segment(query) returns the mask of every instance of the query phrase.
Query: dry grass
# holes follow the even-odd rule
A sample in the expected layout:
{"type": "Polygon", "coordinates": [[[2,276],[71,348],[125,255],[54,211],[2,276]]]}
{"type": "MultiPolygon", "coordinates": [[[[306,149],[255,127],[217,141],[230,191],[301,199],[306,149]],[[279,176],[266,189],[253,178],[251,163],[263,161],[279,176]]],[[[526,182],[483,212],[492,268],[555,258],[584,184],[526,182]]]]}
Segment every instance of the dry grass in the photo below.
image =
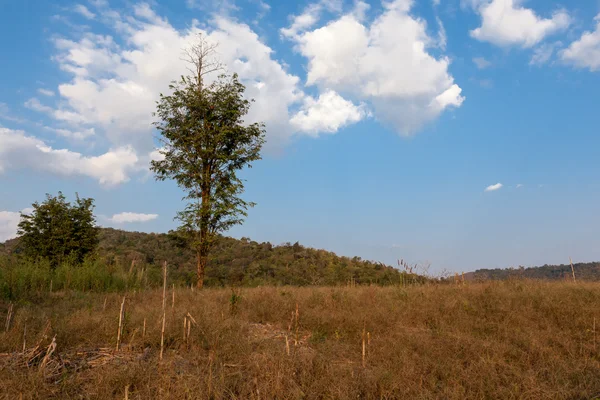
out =
{"type": "MultiPolygon", "coordinates": [[[[16,303],[9,333],[0,333],[0,396],[7,399],[59,398],[64,399],[103,398],[128,399],[190,399],[205,398],[270,399],[373,398],[394,399],[589,399],[600,394],[600,358],[595,341],[595,320],[600,312],[600,284],[519,281],[456,285],[431,285],[411,287],[301,288],[260,288],[235,291],[210,289],[201,290],[177,289],[174,308],[166,312],[164,360],[159,360],[162,320],[162,290],[127,293],[120,351],[115,351],[122,294],[54,294],[43,305],[16,303]],[[55,336],[56,348],[48,357],[50,344],[55,336]],[[28,348],[23,351],[24,335],[28,348]]],[[[0,318],[5,316],[9,303],[0,304],[0,318]]]]}

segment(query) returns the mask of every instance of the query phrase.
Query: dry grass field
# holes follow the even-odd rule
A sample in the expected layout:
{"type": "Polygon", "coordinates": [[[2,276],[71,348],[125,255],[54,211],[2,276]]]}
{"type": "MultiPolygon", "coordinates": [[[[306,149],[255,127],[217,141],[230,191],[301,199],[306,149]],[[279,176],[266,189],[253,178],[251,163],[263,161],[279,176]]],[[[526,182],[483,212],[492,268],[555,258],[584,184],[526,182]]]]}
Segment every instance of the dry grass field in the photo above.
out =
{"type": "MultiPolygon", "coordinates": [[[[600,284],[556,282],[516,281],[460,284],[430,284],[406,287],[322,287],[312,288],[268,287],[252,289],[208,289],[204,290],[174,289],[167,290],[165,313],[164,353],[161,361],[162,290],[126,293],[119,351],[116,347],[123,294],[54,293],[35,303],[18,302],[13,305],[8,332],[3,318],[0,336],[0,396],[7,399],[212,399],[591,399],[600,394],[600,352],[596,332],[600,317],[600,284]]],[[[6,318],[10,303],[0,303],[0,317],[6,318]]]]}

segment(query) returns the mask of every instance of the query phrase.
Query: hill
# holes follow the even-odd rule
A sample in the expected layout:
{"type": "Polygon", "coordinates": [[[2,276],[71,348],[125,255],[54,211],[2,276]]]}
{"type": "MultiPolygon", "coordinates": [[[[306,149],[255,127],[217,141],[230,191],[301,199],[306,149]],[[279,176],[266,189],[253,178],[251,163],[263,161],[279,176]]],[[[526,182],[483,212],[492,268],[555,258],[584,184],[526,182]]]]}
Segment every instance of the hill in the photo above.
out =
{"type": "MultiPolygon", "coordinates": [[[[246,238],[238,239],[220,236],[211,255],[206,273],[206,284],[210,286],[221,286],[234,285],[254,286],[267,284],[274,285],[327,285],[344,284],[352,280],[358,284],[365,283],[384,284],[399,283],[408,278],[416,278],[384,264],[363,260],[359,257],[344,257],[328,251],[305,247],[298,243],[275,245],[268,242],[260,243],[246,238]]],[[[102,228],[100,232],[99,259],[109,266],[119,266],[126,270],[142,269],[146,266],[158,267],[166,260],[171,268],[171,276],[182,283],[191,284],[195,278],[195,256],[193,252],[182,246],[169,234],[131,232],[109,228],[102,228]]],[[[19,240],[15,239],[0,245],[0,255],[19,254],[19,240]]]]}
{"type": "MultiPolygon", "coordinates": [[[[536,267],[526,267],[499,269],[481,269],[465,274],[465,278],[469,280],[503,280],[515,278],[537,279],[546,280],[572,280],[571,264],[550,265],[546,265],[536,267]]],[[[575,263],[573,267],[575,271],[576,278],[580,280],[595,281],[600,281],[600,262],[590,262],[588,263],[575,263]]]]}

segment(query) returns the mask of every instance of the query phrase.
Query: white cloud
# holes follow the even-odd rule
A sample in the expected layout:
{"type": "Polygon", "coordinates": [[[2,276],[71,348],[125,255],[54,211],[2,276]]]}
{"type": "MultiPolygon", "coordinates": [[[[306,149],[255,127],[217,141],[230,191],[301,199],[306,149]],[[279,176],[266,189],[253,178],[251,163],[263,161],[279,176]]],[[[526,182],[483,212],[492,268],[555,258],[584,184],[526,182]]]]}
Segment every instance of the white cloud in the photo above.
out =
{"type": "Polygon", "coordinates": [[[531,59],[529,64],[535,66],[539,66],[544,64],[548,62],[551,58],[556,48],[561,46],[562,44],[559,40],[559,42],[544,44],[540,45],[534,49],[531,59]]]}
{"type": "Polygon", "coordinates": [[[291,124],[299,131],[315,136],[320,132],[334,133],[344,126],[361,120],[368,114],[364,105],[355,106],[351,101],[346,100],[332,90],[327,90],[316,99],[309,97],[305,98],[304,104],[301,110],[291,118],[291,124]]]}
{"type": "Polygon", "coordinates": [[[73,11],[83,16],[88,19],[93,19],[97,16],[94,13],[89,10],[86,6],[81,4],[78,4],[74,6],[73,11]]]}
{"type": "MultiPolygon", "coordinates": [[[[280,29],[280,33],[284,36],[290,38],[297,38],[297,36],[313,26],[318,22],[322,13],[327,10],[332,11],[341,11],[341,0],[321,0],[306,7],[303,13],[292,17],[292,22],[289,27],[280,29]]],[[[361,15],[363,15],[369,7],[369,5],[359,0],[356,5],[357,12],[361,15]]]]}
{"type": "Polygon", "coordinates": [[[0,211],[0,243],[13,238],[17,237],[17,226],[20,220],[20,213],[16,212],[0,211]]]}
{"type": "Polygon", "coordinates": [[[474,57],[472,60],[478,69],[484,69],[489,67],[493,64],[492,63],[483,57],[474,57]]]}
{"type": "Polygon", "coordinates": [[[591,71],[596,71],[600,70],[600,13],[594,18],[597,22],[595,30],[584,32],[580,38],[569,45],[569,47],[561,51],[560,54],[561,59],[565,62],[580,68],[587,68],[591,71]]]}
{"type": "Polygon", "coordinates": [[[25,135],[23,131],[16,131],[0,127],[0,174],[12,170],[27,168],[40,172],[47,172],[62,176],[87,176],[98,180],[100,184],[107,186],[117,185],[128,181],[130,173],[139,170],[139,160],[134,150],[130,147],[123,147],[112,149],[105,153],[98,156],[87,156],[65,149],[54,149],[39,139],[34,137],[25,135]]]}
{"type": "Polygon", "coordinates": [[[522,184],[518,184],[517,183],[516,188],[521,188],[525,186],[522,184]]]}
{"type": "Polygon", "coordinates": [[[46,129],[62,137],[70,139],[81,140],[91,137],[95,135],[95,128],[90,128],[79,130],[73,130],[61,128],[46,127],[46,129]]]}
{"type": "Polygon", "coordinates": [[[152,116],[159,93],[167,91],[169,82],[188,72],[187,65],[182,59],[182,51],[196,41],[200,32],[209,42],[218,43],[218,56],[230,70],[239,74],[241,81],[247,86],[246,97],[256,99],[246,119],[248,122],[263,121],[267,127],[267,146],[278,146],[285,143],[294,132],[290,124],[290,108],[301,103],[304,96],[299,86],[299,78],[287,72],[281,63],[272,58],[273,50],[264,44],[250,26],[222,17],[214,17],[207,29],[200,29],[195,21],[189,29],[177,30],[165,20],[159,17],[146,5],[139,5],[134,8],[135,17],[124,18],[111,10],[103,10],[103,18],[116,29],[120,36],[117,40],[110,36],[87,33],[77,40],[61,38],[54,41],[59,54],[55,58],[63,70],[72,74],[73,79],[58,86],[63,104],[53,114],[56,119],[69,124],[95,126],[97,132],[103,131],[114,146],[132,145],[140,154],[148,154],[153,149],[152,130],[152,116]]]}
{"type": "Polygon", "coordinates": [[[498,184],[491,185],[487,187],[486,187],[484,191],[487,192],[496,191],[502,188],[504,186],[500,183],[496,183],[498,184]]]}
{"type": "MultiPolygon", "coordinates": [[[[4,242],[10,239],[17,237],[18,225],[20,221],[20,212],[0,211],[0,243],[4,242]]],[[[21,209],[21,213],[28,214],[34,211],[29,207],[22,210],[21,209]]]]}
{"type": "Polygon", "coordinates": [[[44,113],[53,113],[54,109],[51,107],[43,104],[36,98],[32,98],[28,100],[23,104],[28,108],[32,110],[44,113]]]}
{"type": "Polygon", "coordinates": [[[110,221],[114,223],[120,223],[118,224],[124,223],[143,222],[147,222],[158,218],[158,214],[146,214],[142,213],[122,212],[123,213],[116,214],[109,218],[110,221]]]}
{"type": "Polygon", "coordinates": [[[39,88],[38,91],[38,93],[42,94],[42,95],[50,97],[55,96],[55,92],[54,91],[42,88],[39,88]]]}
{"type": "Polygon", "coordinates": [[[532,47],[540,42],[546,37],[552,34],[566,29],[571,24],[571,19],[567,12],[562,10],[555,11],[550,19],[537,16],[533,10],[520,6],[521,0],[479,0],[472,3],[481,16],[483,25],[469,32],[477,40],[489,42],[499,46],[510,46],[515,45],[527,48],[532,47]]]}
{"type": "Polygon", "coordinates": [[[14,113],[6,103],[4,103],[0,102],[0,120],[4,120],[13,122],[18,123],[22,123],[26,122],[25,120],[15,115],[14,113]]]}
{"type": "Polygon", "coordinates": [[[427,35],[425,22],[408,14],[413,3],[409,0],[399,0],[384,4],[384,11],[369,25],[365,25],[352,14],[347,14],[319,28],[304,32],[295,38],[299,52],[309,60],[307,79],[307,85],[317,85],[322,91],[333,90],[347,97],[369,102],[375,116],[384,122],[392,125],[401,135],[412,135],[428,122],[438,117],[447,107],[459,107],[465,98],[461,96],[461,90],[447,70],[451,61],[446,57],[436,58],[427,52],[427,48],[438,46],[438,41],[427,35]]]}

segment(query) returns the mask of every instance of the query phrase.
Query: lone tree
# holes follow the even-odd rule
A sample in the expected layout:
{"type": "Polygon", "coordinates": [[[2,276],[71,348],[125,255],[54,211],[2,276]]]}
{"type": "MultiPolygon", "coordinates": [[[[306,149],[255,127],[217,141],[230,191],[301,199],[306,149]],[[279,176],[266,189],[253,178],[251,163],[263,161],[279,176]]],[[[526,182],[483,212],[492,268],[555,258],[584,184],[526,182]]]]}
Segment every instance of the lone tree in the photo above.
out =
{"type": "Polygon", "coordinates": [[[236,75],[221,74],[209,84],[203,81],[208,74],[215,74],[223,68],[215,59],[215,47],[200,37],[199,41],[186,52],[186,61],[190,62],[192,74],[172,83],[169,87],[172,93],[168,95],[161,94],[155,115],[159,118],[155,125],[161,136],[160,160],[151,161],[151,168],[157,180],[174,179],[186,194],[182,199],[188,203],[184,210],[177,213],[176,218],[182,223],[177,232],[196,251],[197,271],[197,287],[202,289],[209,252],[218,234],[237,224],[241,224],[248,208],[255,205],[240,198],[245,186],[236,173],[260,158],[260,151],[264,142],[264,127],[262,123],[244,124],[244,116],[248,113],[251,102],[243,97],[245,88],[236,75]]]}
{"type": "Polygon", "coordinates": [[[96,250],[98,243],[98,230],[93,212],[94,206],[94,200],[90,198],[80,198],[77,194],[75,204],[68,203],[65,197],[60,191],[57,196],[46,194],[46,200],[40,204],[36,202],[32,204],[33,210],[30,214],[21,213],[21,219],[18,225],[18,234],[20,238],[20,247],[25,255],[34,258],[44,258],[49,260],[53,268],[66,261],[81,263],[85,257],[96,250]]]}

